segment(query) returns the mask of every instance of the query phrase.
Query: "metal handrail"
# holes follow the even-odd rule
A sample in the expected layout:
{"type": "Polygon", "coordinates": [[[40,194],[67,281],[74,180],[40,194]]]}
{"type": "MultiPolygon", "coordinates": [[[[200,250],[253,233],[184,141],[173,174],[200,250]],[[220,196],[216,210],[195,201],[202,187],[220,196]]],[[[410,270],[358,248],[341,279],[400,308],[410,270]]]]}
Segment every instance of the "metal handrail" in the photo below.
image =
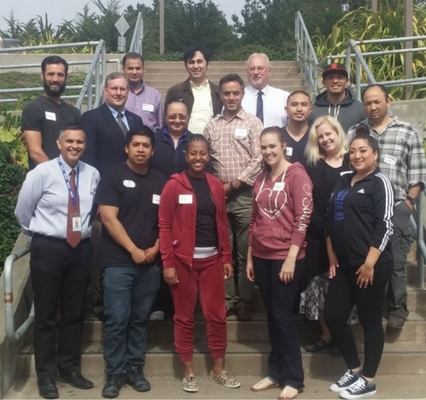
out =
{"type": "Polygon", "coordinates": [[[316,92],[318,88],[317,78],[318,66],[318,61],[310,36],[300,12],[298,11],[295,17],[295,29],[296,51],[296,60],[300,62],[300,66],[304,81],[304,85],[307,86],[310,93],[316,92]]]}
{"type": "Polygon", "coordinates": [[[15,252],[12,252],[5,260],[3,273],[4,285],[5,320],[5,325],[6,337],[13,342],[17,342],[28,329],[34,321],[34,303],[32,306],[28,317],[24,323],[15,331],[14,318],[13,295],[13,263],[20,258],[30,252],[29,243],[26,247],[22,248],[15,252]]]}
{"type": "Polygon", "coordinates": [[[377,44],[383,44],[395,42],[420,41],[426,39],[426,36],[413,36],[409,37],[404,37],[380,39],[376,39],[357,41],[351,39],[347,41],[346,50],[346,54],[333,55],[329,55],[319,62],[319,66],[330,64],[334,60],[345,60],[345,64],[350,78],[351,67],[351,60],[355,58],[355,91],[357,100],[361,100],[361,88],[366,86],[365,84],[361,84],[361,67],[362,67],[367,76],[368,84],[379,83],[387,87],[396,86],[411,86],[424,84],[424,79],[420,78],[409,78],[391,81],[377,82],[366,62],[365,57],[370,56],[378,56],[390,54],[401,54],[412,53],[421,51],[425,52],[425,47],[419,47],[408,49],[382,50],[378,51],[370,51],[362,53],[359,48],[360,45],[377,44]]]}
{"type": "Polygon", "coordinates": [[[23,52],[28,51],[43,50],[60,48],[83,47],[91,47],[99,45],[99,41],[90,41],[88,42],[82,42],[68,43],[49,45],[25,46],[27,47],[17,47],[4,49],[0,49],[0,53],[23,52]]]}
{"type": "Polygon", "coordinates": [[[81,110],[85,97],[87,99],[87,109],[90,110],[99,106],[102,96],[102,84],[106,76],[106,46],[104,40],[101,39],[98,43],[95,53],[93,57],[79,96],[75,106],[80,110],[81,110]],[[95,93],[93,99],[92,92],[92,86],[95,85],[95,93]]]}
{"type": "Polygon", "coordinates": [[[129,52],[135,52],[142,55],[143,51],[143,23],[142,14],[143,13],[139,12],[137,18],[129,50],[129,52]]]}
{"type": "Polygon", "coordinates": [[[426,261],[426,246],[424,240],[423,210],[423,205],[424,195],[426,194],[426,190],[420,193],[417,199],[416,212],[415,218],[411,215],[410,221],[410,225],[414,235],[415,235],[417,244],[417,256],[418,278],[418,284],[420,288],[425,289],[425,280],[424,269],[426,261]]]}

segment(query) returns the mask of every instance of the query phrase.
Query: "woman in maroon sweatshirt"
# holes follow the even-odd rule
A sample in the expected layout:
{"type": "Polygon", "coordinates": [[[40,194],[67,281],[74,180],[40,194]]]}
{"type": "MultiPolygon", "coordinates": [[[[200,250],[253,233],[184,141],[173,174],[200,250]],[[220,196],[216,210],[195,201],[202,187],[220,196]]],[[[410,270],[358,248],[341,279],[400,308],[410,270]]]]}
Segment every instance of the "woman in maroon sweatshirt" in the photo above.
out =
{"type": "Polygon", "coordinates": [[[198,291],[200,296],[200,302],[206,323],[208,345],[213,362],[213,368],[210,374],[210,380],[230,388],[238,388],[241,384],[233,377],[228,375],[224,368],[224,358],[227,345],[227,336],[224,280],[233,277],[232,258],[228,230],[228,223],[223,185],[218,179],[205,172],[210,155],[208,142],[202,135],[196,134],[189,138],[186,153],[186,159],[188,163],[188,170],[172,176],[163,189],[159,208],[160,250],[162,256],[165,280],[170,286],[175,309],[174,320],[174,338],[176,349],[184,368],[183,390],[189,392],[198,392],[198,385],[193,366],[194,332],[194,313],[198,291]]]}
{"type": "Polygon", "coordinates": [[[312,183],[301,163],[291,164],[285,157],[286,146],[280,130],[276,127],[263,129],[260,138],[261,151],[263,158],[263,172],[257,177],[254,187],[253,211],[249,227],[249,243],[247,267],[247,276],[259,286],[266,309],[271,350],[268,362],[268,376],[250,388],[254,391],[261,391],[280,386],[284,388],[278,398],[283,399],[295,398],[304,387],[304,375],[298,333],[292,316],[294,303],[298,290],[305,263],[306,232],[308,227],[313,206],[312,195],[312,183]]]}

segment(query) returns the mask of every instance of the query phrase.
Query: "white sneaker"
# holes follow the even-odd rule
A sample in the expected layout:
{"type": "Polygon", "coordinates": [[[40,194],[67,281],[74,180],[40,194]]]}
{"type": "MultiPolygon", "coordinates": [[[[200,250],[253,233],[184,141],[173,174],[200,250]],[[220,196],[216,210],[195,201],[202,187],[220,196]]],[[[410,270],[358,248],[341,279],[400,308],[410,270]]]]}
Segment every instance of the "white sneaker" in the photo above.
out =
{"type": "Polygon", "coordinates": [[[151,321],[164,321],[165,317],[165,313],[162,311],[153,311],[155,312],[151,313],[150,318],[151,321]]]}
{"type": "Polygon", "coordinates": [[[355,382],[346,389],[340,392],[340,397],[344,399],[360,399],[375,395],[377,393],[376,386],[373,382],[368,382],[364,377],[360,376],[355,382]]]}
{"type": "Polygon", "coordinates": [[[360,372],[356,373],[353,373],[349,368],[342,377],[337,381],[331,385],[330,384],[329,390],[335,393],[339,393],[344,390],[346,389],[355,382],[357,381],[360,375],[360,372]]]}

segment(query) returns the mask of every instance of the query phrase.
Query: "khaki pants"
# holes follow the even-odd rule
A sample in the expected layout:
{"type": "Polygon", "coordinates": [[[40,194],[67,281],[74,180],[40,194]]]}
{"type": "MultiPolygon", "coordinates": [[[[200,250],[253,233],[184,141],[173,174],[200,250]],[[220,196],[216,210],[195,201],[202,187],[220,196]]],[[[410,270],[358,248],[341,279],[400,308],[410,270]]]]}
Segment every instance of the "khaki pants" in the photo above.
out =
{"type": "Polygon", "coordinates": [[[227,308],[235,308],[238,303],[249,305],[253,295],[254,284],[247,279],[246,273],[246,269],[248,242],[248,230],[252,209],[252,187],[244,187],[241,191],[230,197],[227,202],[227,211],[229,222],[230,239],[234,257],[234,279],[225,280],[226,302],[227,308]]]}

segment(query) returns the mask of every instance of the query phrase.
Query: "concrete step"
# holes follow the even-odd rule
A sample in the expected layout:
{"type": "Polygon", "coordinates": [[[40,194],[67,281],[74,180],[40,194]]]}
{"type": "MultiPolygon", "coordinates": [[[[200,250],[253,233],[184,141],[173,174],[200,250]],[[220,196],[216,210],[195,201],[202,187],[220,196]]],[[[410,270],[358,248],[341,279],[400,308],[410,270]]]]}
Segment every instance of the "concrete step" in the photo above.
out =
{"type": "MultiPolygon", "coordinates": [[[[159,81],[172,81],[181,82],[188,78],[188,74],[184,71],[179,71],[175,72],[171,71],[162,71],[147,72],[144,76],[148,83],[148,79],[159,81]]],[[[274,82],[287,82],[300,81],[303,79],[299,73],[290,73],[292,72],[287,73],[275,74],[270,78],[270,85],[274,86],[274,82]]],[[[227,72],[222,69],[217,71],[208,71],[208,78],[214,82],[218,82],[227,72]]],[[[246,73],[240,75],[246,82],[247,80],[246,73]]]]}
{"type": "MultiPolygon", "coordinates": [[[[183,60],[181,61],[145,61],[146,68],[161,69],[175,69],[177,68],[184,69],[185,67],[183,60]]],[[[218,61],[212,60],[209,65],[209,69],[222,68],[240,68],[246,69],[246,61],[218,61]]],[[[289,60],[291,61],[271,61],[272,70],[279,68],[299,68],[299,63],[296,61],[289,60]]]]}
{"type": "MultiPolygon", "coordinates": [[[[253,321],[249,322],[238,322],[234,316],[228,318],[227,326],[228,340],[229,343],[245,343],[249,342],[258,343],[268,343],[268,333],[265,313],[258,313],[253,315],[253,321]]],[[[386,329],[387,320],[383,318],[383,329],[386,330],[386,341],[390,343],[397,342],[426,343],[426,313],[421,314],[413,313],[410,314],[403,330],[386,329]]],[[[158,343],[173,343],[173,321],[168,320],[160,322],[150,322],[148,325],[148,340],[153,340],[158,343]]],[[[302,316],[297,316],[296,323],[301,343],[306,345],[317,340],[320,334],[320,328],[318,322],[308,322],[304,321],[302,316]]],[[[85,327],[83,337],[83,341],[88,342],[103,342],[103,323],[95,319],[88,319],[85,323],[85,327]]],[[[201,314],[197,313],[195,324],[195,342],[200,343],[206,343],[205,328],[205,324],[201,314]]],[[[363,343],[363,331],[360,325],[352,326],[357,342],[363,343]]]]}
{"type": "MultiPolygon", "coordinates": [[[[119,399],[186,399],[190,398],[195,400],[202,399],[276,399],[280,393],[281,388],[258,393],[249,390],[250,386],[262,379],[264,375],[248,376],[237,376],[241,383],[241,389],[228,389],[208,381],[206,376],[198,376],[199,392],[188,394],[181,389],[181,373],[180,376],[166,379],[158,376],[148,376],[152,387],[151,391],[143,394],[136,392],[127,385],[121,389],[119,399]]],[[[390,373],[389,375],[380,375],[376,377],[377,394],[374,399],[399,399],[425,399],[424,388],[424,376],[420,375],[409,376],[405,375],[396,376],[390,373]]],[[[319,378],[305,377],[305,390],[298,395],[297,399],[306,400],[336,400],[338,395],[330,392],[328,388],[331,383],[340,377],[341,373],[325,378],[319,378]]],[[[94,383],[94,388],[90,390],[78,390],[65,383],[58,383],[59,395],[60,399],[102,399],[101,393],[104,382],[103,376],[88,376],[94,383]]],[[[38,397],[38,391],[35,376],[28,379],[17,379],[12,387],[6,394],[5,399],[33,399],[38,397]]]]}
{"type": "MultiPolygon", "coordinates": [[[[378,372],[378,375],[422,375],[426,380],[426,343],[386,343],[378,372]]],[[[236,376],[261,376],[267,374],[267,361],[270,348],[268,343],[228,343],[226,359],[226,369],[236,376]]],[[[181,364],[177,355],[174,350],[174,344],[170,343],[148,343],[147,348],[145,371],[148,376],[179,377],[181,373],[181,364]]],[[[321,377],[341,374],[346,368],[342,357],[337,355],[335,351],[312,354],[302,350],[302,356],[304,369],[306,375],[314,377],[321,377]]],[[[102,353],[102,345],[97,342],[94,343],[83,343],[82,349],[84,353],[81,362],[82,374],[90,376],[103,376],[104,366],[104,361],[102,353]]],[[[29,377],[35,375],[33,351],[32,346],[26,346],[17,358],[16,371],[20,377],[29,377]]],[[[195,369],[200,377],[208,374],[210,366],[208,349],[206,343],[196,343],[193,360],[195,369]]],[[[362,359],[363,346],[359,344],[359,349],[362,359]]]]}

